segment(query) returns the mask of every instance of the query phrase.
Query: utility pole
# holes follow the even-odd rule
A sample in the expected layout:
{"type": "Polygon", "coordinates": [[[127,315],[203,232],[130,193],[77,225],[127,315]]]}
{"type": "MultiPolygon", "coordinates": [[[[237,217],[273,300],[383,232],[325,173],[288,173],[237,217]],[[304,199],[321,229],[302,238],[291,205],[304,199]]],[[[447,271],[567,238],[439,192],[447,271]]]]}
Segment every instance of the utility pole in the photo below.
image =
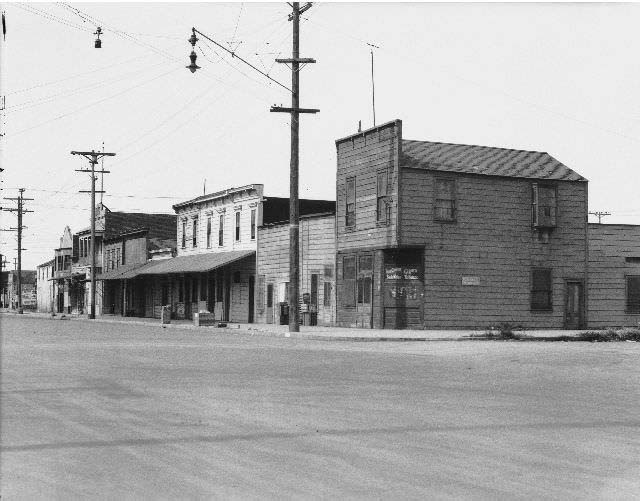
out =
{"type": "Polygon", "coordinates": [[[289,281],[289,332],[299,332],[299,279],[300,275],[299,268],[299,123],[299,113],[318,113],[319,109],[304,109],[299,107],[299,73],[301,64],[315,63],[315,59],[299,57],[299,25],[300,15],[311,7],[312,3],[306,3],[301,9],[298,2],[292,2],[293,13],[289,15],[289,20],[293,22],[292,59],[276,59],[277,63],[291,64],[292,78],[292,103],[291,108],[272,106],[270,111],[290,113],[291,137],[290,182],[289,232],[290,244],[289,262],[290,266],[289,281]]]}
{"type": "Polygon", "coordinates": [[[372,99],[373,121],[374,128],[376,124],[375,101],[375,92],[374,69],[374,57],[373,48],[378,48],[380,47],[370,43],[366,44],[371,47],[370,51],[371,59],[371,70],[372,92],[372,99]]]}
{"type": "Polygon", "coordinates": [[[602,217],[607,216],[612,214],[609,212],[597,211],[593,211],[595,212],[589,212],[589,214],[594,215],[598,217],[598,224],[601,224],[601,221],[602,217]]]}
{"type": "MultiPolygon", "coordinates": [[[[198,39],[196,33],[200,35],[262,75],[290,92],[292,96],[292,107],[272,106],[270,112],[276,112],[289,113],[291,117],[290,123],[291,133],[290,186],[289,228],[290,240],[289,316],[289,332],[299,332],[299,197],[298,193],[299,177],[299,113],[319,113],[319,109],[305,109],[299,107],[299,71],[307,64],[317,62],[312,58],[299,58],[299,27],[300,15],[313,6],[310,1],[301,8],[298,2],[289,3],[293,10],[288,17],[289,21],[293,21],[293,43],[292,58],[282,59],[276,59],[276,63],[290,64],[292,75],[292,85],[291,89],[273,78],[215,40],[193,27],[191,36],[188,41],[194,49],[198,39]]],[[[196,50],[192,50],[190,56],[190,63],[187,67],[193,74],[200,68],[196,63],[197,57],[196,50]]]]}
{"type": "MultiPolygon", "coordinates": [[[[91,167],[90,169],[76,169],[76,171],[90,173],[91,177],[91,191],[80,190],[81,193],[91,193],[91,234],[90,241],[91,267],[90,271],[91,275],[91,290],[90,299],[91,303],[89,319],[95,319],[96,278],[95,267],[96,269],[95,238],[95,196],[96,192],[95,185],[96,179],[95,172],[95,167],[98,163],[98,159],[107,156],[115,156],[115,153],[97,152],[93,150],[90,152],[84,152],[72,151],[71,155],[80,155],[88,159],[91,167]]],[[[111,172],[102,169],[98,172],[102,174],[111,172]]],[[[100,194],[105,191],[99,190],[100,194]]]]}
{"type": "Polygon", "coordinates": [[[5,197],[6,200],[17,201],[17,208],[2,208],[2,210],[14,212],[17,212],[18,224],[16,228],[10,228],[10,231],[17,231],[18,248],[17,249],[18,253],[17,260],[17,288],[18,314],[23,314],[22,297],[22,275],[21,264],[22,250],[27,250],[22,248],[22,230],[25,228],[22,223],[22,217],[24,212],[34,212],[31,210],[24,210],[24,200],[34,200],[31,198],[24,198],[23,194],[25,190],[24,188],[19,188],[19,196],[16,198],[11,198],[5,197]]]}

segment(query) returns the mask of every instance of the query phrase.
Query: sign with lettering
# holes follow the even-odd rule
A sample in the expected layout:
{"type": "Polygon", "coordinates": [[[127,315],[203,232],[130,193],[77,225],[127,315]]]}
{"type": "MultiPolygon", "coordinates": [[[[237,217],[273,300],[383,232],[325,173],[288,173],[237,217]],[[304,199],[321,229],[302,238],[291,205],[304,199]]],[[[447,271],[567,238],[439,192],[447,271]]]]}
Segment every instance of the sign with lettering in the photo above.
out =
{"type": "Polygon", "coordinates": [[[402,279],[402,268],[400,267],[387,266],[386,268],[385,266],[385,275],[387,280],[398,280],[402,279]]]}
{"type": "Polygon", "coordinates": [[[480,284],[480,277],[476,276],[463,276],[462,279],[462,285],[465,286],[479,286],[480,284]]]}

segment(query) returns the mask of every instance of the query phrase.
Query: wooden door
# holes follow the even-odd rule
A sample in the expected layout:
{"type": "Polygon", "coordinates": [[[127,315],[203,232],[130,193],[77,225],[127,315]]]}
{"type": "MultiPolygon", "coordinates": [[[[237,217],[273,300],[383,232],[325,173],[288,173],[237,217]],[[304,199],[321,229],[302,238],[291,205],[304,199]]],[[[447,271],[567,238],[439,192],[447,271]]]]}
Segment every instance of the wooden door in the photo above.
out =
{"type": "Polygon", "coordinates": [[[249,293],[248,304],[249,311],[248,316],[248,323],[254,323],[254,305],[255,283],[255,278],[252,274],[249,278],[249,288],[248,295],[249,293]]]}
{"type": "Polygon", "coordinates": [[[584,307],[584,300],[583,285],[581,281],[566,281],[565,308],[565,329],[579,329],[583,327],[584,319],[583,315],[584,307]]]}

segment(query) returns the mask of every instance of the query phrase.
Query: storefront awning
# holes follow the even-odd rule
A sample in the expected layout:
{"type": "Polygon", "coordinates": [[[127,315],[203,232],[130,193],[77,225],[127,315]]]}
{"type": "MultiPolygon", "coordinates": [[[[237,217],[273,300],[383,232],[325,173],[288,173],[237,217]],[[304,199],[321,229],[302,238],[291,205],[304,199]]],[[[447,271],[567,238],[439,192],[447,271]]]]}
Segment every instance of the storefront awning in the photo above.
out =
{"type": "Polygon", "coordinates": [[[149,262],[141,263],[125,264],[107,272],[101,273],[96,276],[96,280],[120,280],[133,278],[139,274],[143,270],[158,264],[158,261],[147,261],[149,262]]]}
{"type": "Polygon", "coordinates": [[[255,256],[255,250],[247,250],[245,251],[235,251],[212,253],[206,253],[187,256],[180,256],[169,259],[157,261],[153,266],[150,266],[138,271],[136,275],[158,275],[188,273],[198,273],[210,271],[251,256],[255,256]]]}

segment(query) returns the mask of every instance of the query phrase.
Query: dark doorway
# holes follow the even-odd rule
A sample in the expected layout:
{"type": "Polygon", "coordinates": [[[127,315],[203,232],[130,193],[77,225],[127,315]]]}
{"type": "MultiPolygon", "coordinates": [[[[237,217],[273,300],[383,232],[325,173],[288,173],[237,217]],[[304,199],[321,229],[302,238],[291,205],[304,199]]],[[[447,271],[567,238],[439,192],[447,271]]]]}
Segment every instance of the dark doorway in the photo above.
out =
{"type": "Polygon", "coordinates": [[[249,295],[248,302],[249,302],[248,309],[249,307],[248,322],[250,323],[254,323],[254,305],[255,283],[255,278],[252,274],[249,278],[249,295]]]}
{"type": "Polygon", "coordinates": [[[584,327],[584,318],[583,314],[584,308],[584,300],[583,283],[580,281],[566,281],[565,308],[565,329],[580,329],[584,327]]]}

